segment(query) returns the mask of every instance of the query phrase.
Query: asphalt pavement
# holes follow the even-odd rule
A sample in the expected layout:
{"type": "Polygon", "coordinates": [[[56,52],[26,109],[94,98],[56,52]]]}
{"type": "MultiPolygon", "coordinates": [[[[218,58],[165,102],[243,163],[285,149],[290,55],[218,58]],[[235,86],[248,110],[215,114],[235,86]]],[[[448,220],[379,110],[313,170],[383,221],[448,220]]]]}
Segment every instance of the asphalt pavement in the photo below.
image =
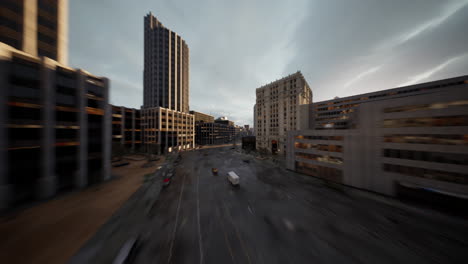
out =
{"type": "Polygon", "coordinates": [[[466,220],[425,209],[414,208],[393,199],[327,183],[322,180],[288,171],[269,160],[258,160],[254,156],[242,153],[239,148],[224,147],[183,152],[170,185],[163,189],[147,214],[145,221],[139,228],[141,234],[139,246],[134,263],[322,263],[468,263],[468,225],[466,220]],[[227,171],[233,171],[240,176],[240,187],[236,188],[230,185],[226,177],[227,171]],[[219,169],[218,176],[212,173],[213,166],[219,169]]]}

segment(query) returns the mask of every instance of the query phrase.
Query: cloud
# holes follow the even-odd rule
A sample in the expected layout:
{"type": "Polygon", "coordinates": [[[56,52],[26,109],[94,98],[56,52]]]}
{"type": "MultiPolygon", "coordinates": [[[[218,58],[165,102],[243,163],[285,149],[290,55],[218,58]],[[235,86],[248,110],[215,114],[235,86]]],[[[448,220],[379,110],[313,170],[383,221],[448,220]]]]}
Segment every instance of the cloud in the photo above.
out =
{"type": "MultiPolygon", "coordinates": [[[[465,1],[439,1],[425,0],[405,1],[401,0],[389,1],[373,1],[369,0],[345,1],[332,0],[328,1],[311,1],[306,16],[295,37],[298,48],[295,57],[291,60],[288,71],[300,68],[312,88],[315,102],[329,99],[335,96],[346,96],[396,87],[412,77],[427,71],[449,60],[468,52],[468,35],[464,33],[468,22],[468,7],[465,1]]],[[[435,74],[423,81],[452,77],[458,74],[467,74],[466,69],[459,68],[463,63],[454,62],[450,68],[453,72],[438,71],[445,74],[435,74]]]]}
{"type": "Polygon", "coordinates": [[[432,76],[436,73],[439,72],[444,69],[458,60],[465,58],[468,54],[463,54],[463,55],[451,58],[444,62],[420,74],[413,76],[409,78],[410,80],[398,86],[406,86],[418,83],[427,79],[432,76]]]}
{"type": "Polygon", "coordinates": [[[359,74],[354,78],[352,79],[348,82],[344,84],[345,89],[354,83],[360,80],[366,76],[371,74],[377,71],[381,68],[381,64],[380,66],[373,67],[359,74]]]}
{"type": "Polygon", "coordinates": [[[417,36],[426,30],[437,26],[441,24],[448,19],[455,13],[467,5],[468,1],[456,1],[449,4],[440,15],[433,18],[417,26],[410,31],[403,34],[398,37],[395,45],[398,45],[408,41],[413,38],[417,36]]]}
{"type": "Polygon", "coordinates": [[[296,1],[295,5],[281,1],[252,1],[243,0],[234,2],[226,1],[145,1],[131,2],[124,0],[96,0],[71,1],[70,14],[70,42],[71,64],[76,67],[82,67],[96,74],[107,76],[118,76],[117,80],[111,80],[111,101],[131,107],[139,107],[142,103],[142,91],[139,97],[134,92],[130,96],[124,91],[142,85],[143,58],[143,18],[150,10],[167,27],[181,35],[187,41],[190,51],[190,109],[203,112],[224,113],[231,119],[236,120],[242,124],[252,124],[256,88],[273,79],[281,78],[286,66],[295,53],[295,49],[292,45],[296,29],[301,23],[306,14],[306,0],[296,1]]]}
{"type": "Polygon", "coordinates": [[[72,66],[86,69],[95,74],[109,77],[111,81],[111,102],[130,107],[138,107],[142,104],[143,50],[143,17],[151,10],[163,24],[183,37],[190,47],[190,106],[192,110],[226,116],[240,124],[252,124],[256,88],[294,72],[301,70],[312,89],[315,102],[332,98],[392,88],[402,84],[434,80],[467,74],[468,58],[468,35],[465,30],[468,23],[468,1],[450,0],[399,0],[385,1],[363,0],[344,1],[340,0],[297,0],[292,4],[286,1],[246,1],[202,1],[176,0],[172,1],[83,0],[70,2],[70,60],[72,66]]]}

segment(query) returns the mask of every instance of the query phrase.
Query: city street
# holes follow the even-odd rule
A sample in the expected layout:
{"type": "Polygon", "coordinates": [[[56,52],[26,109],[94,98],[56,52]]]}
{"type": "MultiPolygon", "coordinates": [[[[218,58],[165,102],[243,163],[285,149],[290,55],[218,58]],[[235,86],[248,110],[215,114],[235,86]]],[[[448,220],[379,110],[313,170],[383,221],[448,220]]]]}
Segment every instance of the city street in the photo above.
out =
{"type": "Polygon", "coordinates": [[[329,185],[318,179],[290,172],[268,160],[261,160],[228,147],[183,152],[171,185],[161,191],[159,198],[150,211],[148,222],[142,228],[141,243],[134,263],[465,263],[468,255],[468,225],[465,220],[405,205],[396,200],[340,186],[329,185]],[[240,188],[231,187],[226,178],[227,171],[235,171],[240,177],[240,188]],[[217,176],[210,171],[213,166],[220,170],[217,176]]]}

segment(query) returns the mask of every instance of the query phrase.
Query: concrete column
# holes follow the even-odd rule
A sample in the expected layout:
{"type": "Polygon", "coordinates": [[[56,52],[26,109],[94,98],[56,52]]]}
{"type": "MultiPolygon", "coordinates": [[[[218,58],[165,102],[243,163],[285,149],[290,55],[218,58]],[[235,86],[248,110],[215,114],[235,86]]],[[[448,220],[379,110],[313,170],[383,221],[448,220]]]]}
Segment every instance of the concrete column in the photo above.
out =
{"type": "Polygon", "coordinates": [[[23,16],[23,35],[22,50],[25,52],[34,56],[38,56],[37,47],[37,16],[38,12],[37,7],[37,0],[28,0],[24,1],[23,16]]]}
{"type": "Polygon", "coordinates": [[[180,102],[180,106],[179,111],[184,112],[185,112],[184,106],[183,95],[183,66],[182,68],[183,62],[183,51],[183,47],[182,38],[180,38],[178,42],[180,46],[180,47],[178,51],[180,64],[178,66],[178,77],[180,90],[179,88],[178,93],[178,97],[180,102]]]}
{"type": "Polygon", "coordinates": [[[47,198],[52,196],[56,193],[57,185],[57,181],[55,173],[55,92],[55,70],[48,63],[49,59],[43,57],[41,64],[41,82],[42,104],[41,117],[43,125],[41,139],[41,175],[37,183],[37,189],[36,194],[39,199],[47,198]]]}
{"type": "Polygon", "coordinates": [[[177,138],[177,129],[175,127],[176,113],[174,110],[172,113],[172,131],[174,132],[171,132],[171,146],[173,151],[176,146],[175,147],[174,133],[175,131],[175,135],[177,138]]]}
{"type": "Polygon", "coordinates": [[[194,130],[195,124],[195,119],[193,116],[192,120],[191,124],[192,123],[191,129],[192,133],[192,140],[191,147],[194,148],[195,148],[195,134],[193,130],[194,130]]]}
{"type": "Polygon", "coordinates": [[[125,144],[125,124],[126,112],[124,107],[120,107],[122,117],[121,120],[122,120],[121,127],[121,139],[120,141],[122,146],[126,145],[125,144]]]}
{"type": "MultiPolygon", "coordinates": [[[[171,43],[172,31],[169,30],[168,45],[169,48],[168,53],[168,87],[166,97],[168,101],[168,105],[167,108],[169,109],[173,109],[171,108],[172,104],[171,96],[172,92],[172,84],[171,82],[172,78],[171,73],[172,67],[171,63],[172,57],[172,52],[171,54],[172,48],[171,43]]],[[[162,89],[165,90],[167,89],[162,89]]]]}
{"type": "Polygon", "coordinates": [[[184,145],[184,149],[187,149],[188,147],[188,137],[187,133],[188,129],[187,128],[188,124],[188,119],[189,115],[185,113],[183,115],[183,119],[182,121],[184,137],[183,143],[184,145]]]}
{"type": "Polygon", "coordinates": [[[78,70],[77,91],[79,115],[78,117],[80,129],[79,130],[79,142],[80,142],[78,154],[78,159],[79,165],[78,172],[75,176],[75,186],[79,188],[85,187],[88,183],[88,176],[87,178],[88,170],[88,138],[87,136],[88,124],[86,108],[87,103],[85,82],[86,77],[84,71],[78,70]]]}
{"type": "Polygon", "coordinates": [[[169,146],[168,137],[168,132],[169,122],[169,118],[168,111],[165,111],[166,115],[165,116],[166,121],[165,130],[166,134],[165,132],[165,143],[163,147],[165,150],[166,153],[168,150],[168,144],[169,146]]]}
{"type": "Polygon", "coordinates": [[[157,131],[158,135],[157,139],[158,149],[158,155],[162,154],[161,153],[161,139],[162,121],[162,113],[161,108],[158,108],[158,126],[154,126],[159,130],[157,131]]]}
{"type": "Polygon", "coordinates": [[[178,151],[180,146],[179,137],[179,132],[180,134],[179,127],[179,122],[178,124],[179,118],[179,113],[177,112],[175,112],[174,115],[175,116],[174,121],[175,127],[176,125],[175,130],[176,136],[174,142],[175,140],[175,147],[176,147],[178,151]]]}
{"type": "Polygon", "coordinates": [[[68,0],[58,0],[57,13],[57,61],[62,64],[67,65],[68,63],[68,0]]]}
{"type": "Polygon", "coordinates": [[[177,34],[175,34],[175,37],[174,42],[175,40],[174,47],[174,70],[175,74],[174,79],[174,93],[175,91],[174,100],[174,110],[177,111],[181,111],[178,107],[178,105],[177,104],[179,95],[177,86],[178,82],[178,65],[177,60],[178,56],[177,43],[178,43],[177,38],[177,34]]]}
{"type": "Polygon", "coordinates": [[[10,62],[2,59],[0,59],[0,165],[0,211],[7,208],[11,204],[12,186],[9,181],[8,158],[8,131],[7,127],[8,117],[8,108],[7,103],[8,91],[10,88],[8,80],[10,62]]]}
{"type": "Polygon", "coordinates": [[[106,78],[104,78],[103,97],[104,98],[103,102],[104,115],[102,121],[103,128],[102,135],[102,157],[103,155],[102,162],[103,162],[102,167],[102,180],[106,181],[106,180],[110,179],[111,175],[111,155],[112,133],[112,111],[111,107],[109,103],[109,80],[106,78]]]}
{"type": "Polygon", "coordinates": [[[132,132],[131,147],[132,153],[135,149],[135,139],[136,141],[135,136],[136,122],[135,118],[136,120],[136,110],[134,109],[132,109],[132,132]]]}

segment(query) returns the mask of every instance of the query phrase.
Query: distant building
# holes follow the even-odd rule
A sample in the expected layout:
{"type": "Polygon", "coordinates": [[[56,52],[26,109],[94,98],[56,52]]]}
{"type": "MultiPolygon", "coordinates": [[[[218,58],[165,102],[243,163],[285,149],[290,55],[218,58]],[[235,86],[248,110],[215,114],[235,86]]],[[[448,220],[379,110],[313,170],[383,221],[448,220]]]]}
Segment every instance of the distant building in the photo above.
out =
{"type": "Polygon", "coordinates": [[[210,115],[199,112],[194,111],[190,111],[190,114],[194,115],[195,123],[201,122],[208,123],[213,123],[214,121],[214,117],[210,115]]]}
{"type": "Polygon", "coordinates": [[[255,136],[244,136],[246,137],[242,137],[242,149],[249,150],[256,150],[256,140],[255,136]]]}
{"type": "Polygon", "coordinates": [[[68,0],[4,0],[0,2],[0,20],[2,21],[0,31],[0,42],[4,43],[14,48],[19,51],[22,51],[36,57],[40,57],[44,56],[54,60],[63,65],[67,65],[68,61],[68,0]]]}
{"type": "Polygon", "coordinates": [[[120,145],[124,147],[128,151],[140,151],[142,144],[142,138],[141,115],[141,110],[137,109],[111,105],[112,111],[112,138],[113,148],[120,145]]]}
{"type": "Polygon", "coordinates": [[[228,120],[224,117],[219,118],[215,120],[213,116],[209,115],[199,112],[193,111],[189,112],[195,116],[195,140],[196,144],[204,145],[225,144],[231,142],[235,139],[236,135],[236,128],[233,122],[228,120]]]}
{"type": "Polygon", "coordinates": [[[243,136],[251,136],[255,135],[253,133],[253,128],[249,128],[251,127],[248,125],[244,125],[244,133],[245,135],[243,136]]]}
{"type": "Polygon", "coordinates": [[[195,131],[196,144],[203,145],[209,145],[224,144],[232,142],[234,138],[235,134],[235,127],[220,123],[206,123],[202,122],[196,124],[195,131]]]}
{"type": "Polygon", "coordinates": [[[286,153],[286,143],[287,131],[303,129],[303,125],[300,121],[308,116],[308,109],[301,106],[312,103],[312,92],[307,82],[300,71],[256,89],[256,104],[254,107],[254,123],[256,138],[256,147],[260,150],[265,150],[271,153],[286,153]]]}
{"type": "Polygon", "coordinates": [[[288,147],[293,151],[287,152],[287,167],[295,171],[336,182],[393,196],[397,195],[403,190],[409,189],[443,196],[468,198],[468,75],[454,78],[341,98],[310,104],[312,114],[309,120],[310,130],[291,131],[288,136],[288,147]]]}
{"type": "Polygon", "coordinates": [[[234,126],[234,122],[229,120],[225,117],[221,117],[217,118],[214,122],[220,124],[224,124],[230,126],[234,126]]]}
{"type": "Polygon", "coordinates": [[[189,48],[183,39],[174,32],[167,28],[150,13],[144,19],[144,89],[142,113],[142,122],[145,148],[150,149],[158,153],[181,149],[194,148],[194,116],[189,113],[189,48]]]}

